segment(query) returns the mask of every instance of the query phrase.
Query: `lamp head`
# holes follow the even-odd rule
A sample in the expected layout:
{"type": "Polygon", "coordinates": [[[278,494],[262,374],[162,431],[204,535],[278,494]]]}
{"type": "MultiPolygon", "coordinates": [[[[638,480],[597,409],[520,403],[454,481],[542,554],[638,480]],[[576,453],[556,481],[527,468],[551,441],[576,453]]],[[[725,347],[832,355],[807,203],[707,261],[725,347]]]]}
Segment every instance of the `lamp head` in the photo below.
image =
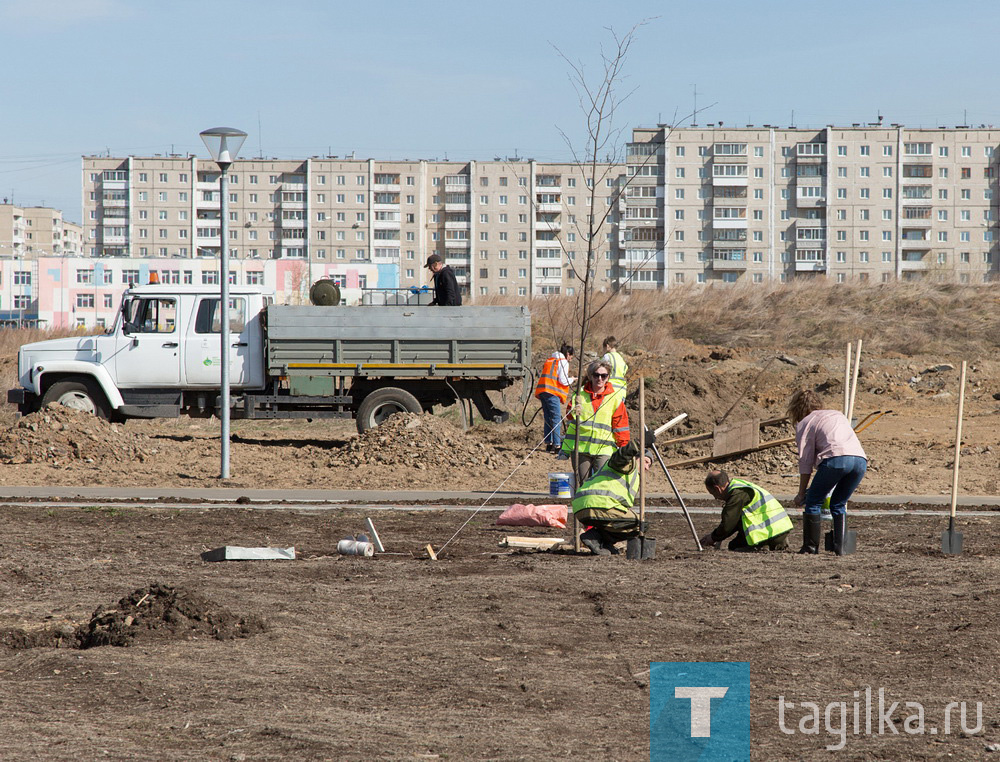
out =
{"type": "Polygon", "coordinates": [[[247,136],[245,132],[234,128],[224,127],[216,127],[199,133],[213,159],[223,169],[227,168],[236,158],[247,136]]]}

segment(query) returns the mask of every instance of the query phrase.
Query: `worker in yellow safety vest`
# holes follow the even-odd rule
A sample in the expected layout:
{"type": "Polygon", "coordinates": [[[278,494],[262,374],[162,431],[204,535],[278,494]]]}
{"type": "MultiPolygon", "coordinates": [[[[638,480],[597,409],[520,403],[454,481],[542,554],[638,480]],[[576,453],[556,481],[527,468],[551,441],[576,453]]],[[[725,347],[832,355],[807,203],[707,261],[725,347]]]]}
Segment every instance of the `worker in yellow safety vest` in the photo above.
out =
{"type": "Polygon", "coordinates": [[[610,379],[616,388],[626,394],[626,378],[629,368],[623,356],[618,352],[617,347],[618,343],[615,336],[609,336],[603,340],[603,349],[605,353],[602,359],[610,364],[611,370],[611,375],[610,379]]]}
{"type": "MultiPolygon", "coordinates": [[[[640,532],[639,518],[632,510],[639,488],[639,470],[636,466],[636,459],[639,454],[639,445],[633,440],[624,446],[615,450],[604,466],[579,487],[571,503],[574,515],[583,525],[592,527],[581,535],[581,543],[597,555],[609,555],[618,553],[615,543],[634,537],[640,532]]],[[[643,459],[643,469],[648,469],[652,461],[648,456],[643,459]]]]}
{"type": "Polygon", "coordinates": [[[611,367],[604,360],[596,360],[588,366],[587,381],[572,398],[566,436],[562,443],[560,459],[573,458],[574,450],[578,448],[578,460],[576,464],[576,484],[581,484],[592,474],[596,474],[615,450],[629,442],[629,423],[624,394],[608,381],[611,367]]]}
{"type": "Polygon", "coordinates": [[[720,545],[722,541],[736,534],[728,546],[729,551],[787,550],[787,539],[793,525],[786,511],[774,497],[760,487],[746,480],[730,477],[722,470],[712,470],[704,482],[709,493],[716,499],[724,502],[720,524],[712,531],[701,539],[702,546],[720,545]]]}
{"type": "Polygon", "coordinates": [[[535,390],[535,397],[539,399],[542,406],[545,440],[547,452],[558,453],[562,442],[562,406],[566,403],[570,387],[576,378],[568,375],[568,360],[574,356],[573,347],[565,343],[545,361],[535,390]]]}

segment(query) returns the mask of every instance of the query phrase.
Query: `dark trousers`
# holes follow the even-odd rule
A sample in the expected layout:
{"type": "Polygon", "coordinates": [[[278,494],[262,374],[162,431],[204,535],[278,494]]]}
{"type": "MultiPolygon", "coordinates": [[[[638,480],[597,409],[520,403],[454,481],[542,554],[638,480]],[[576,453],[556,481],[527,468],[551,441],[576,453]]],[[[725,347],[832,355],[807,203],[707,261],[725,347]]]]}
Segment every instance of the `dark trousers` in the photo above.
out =
{"type": "Polygon", "coordinates": [[[587,508],[574,512],[574,515],[581,524],[594,527],[608,542],[615,543],[639,535],[639,520],[635,513],[630,510],[624,511],[587,508]]]}
{"type": "Polygon", "coordinates": [[[788,532],[770,538],[754,546],[750,546],[747,542],[746,536],[741,528],[728,546],[728,550],[739,552],[780,551],[788,549],[787,542],[788,532]]]}

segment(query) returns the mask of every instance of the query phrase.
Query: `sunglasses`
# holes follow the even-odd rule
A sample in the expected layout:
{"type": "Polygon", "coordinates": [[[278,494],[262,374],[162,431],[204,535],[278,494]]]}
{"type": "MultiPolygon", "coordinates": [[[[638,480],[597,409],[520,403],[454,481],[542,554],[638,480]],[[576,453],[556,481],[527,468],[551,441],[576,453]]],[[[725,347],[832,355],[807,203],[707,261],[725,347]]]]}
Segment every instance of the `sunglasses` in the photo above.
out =
{"type": "Polygon", "coordinates": [[[595,373],[591,376],[596,379],[607,379],[610,375],[606,373],[595,373]]]}

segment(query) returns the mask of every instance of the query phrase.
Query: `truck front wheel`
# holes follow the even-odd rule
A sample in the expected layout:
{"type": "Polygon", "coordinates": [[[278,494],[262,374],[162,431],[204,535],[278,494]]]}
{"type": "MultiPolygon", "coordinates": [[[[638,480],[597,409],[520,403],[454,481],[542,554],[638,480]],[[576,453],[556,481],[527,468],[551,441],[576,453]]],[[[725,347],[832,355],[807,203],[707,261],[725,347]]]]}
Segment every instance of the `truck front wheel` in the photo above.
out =
{"type": "Polygon", "coordinates": [[[357,428],[360,434],[378,426],[393,414],[404,412],[420,414],[422,410],[420,403],[415,396],[401,388],[391,387],[385,387],[372,392],[363,399],[358,408],[356,418],[357,428]]]}
{"type": "Polygon", "coordinates": [[[43,407],[51,403],[56,403],[68,408],[89,413],[106,420],[110,417],[108,407],[101,393],[92,389],[90,385],[81,381],[58,381],[50,386],[41,399],[43,407]]]}

